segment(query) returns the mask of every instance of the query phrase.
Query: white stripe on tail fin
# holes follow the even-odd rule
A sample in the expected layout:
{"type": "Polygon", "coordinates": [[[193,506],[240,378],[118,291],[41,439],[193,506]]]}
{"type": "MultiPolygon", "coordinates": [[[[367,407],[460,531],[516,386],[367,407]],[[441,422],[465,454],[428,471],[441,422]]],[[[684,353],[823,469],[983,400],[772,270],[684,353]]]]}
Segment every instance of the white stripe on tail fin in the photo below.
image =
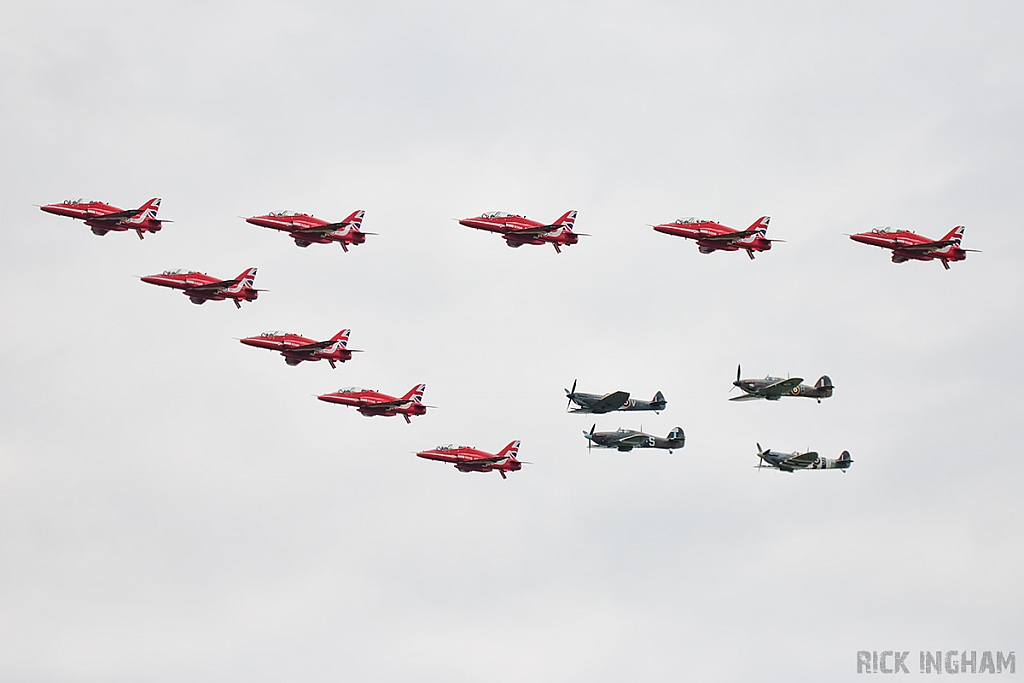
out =
{"type": "Polygon", "coordinates": [[[758,232],[762,237],[765,236],[767,231],[770,220],[770,216],[762,216],[749,227],[748,230],[753,230],[758,232]]]}
{"type": "Polygon", "coordinates": [[[365,214],[365,211],[361,210],[357,210],[345,218],[343,222],[351,224],[354,228],[359,229],[365,214]]]}
{"type": "Polygon", "coordinates": [[[253,267],[247,269],[237,276],[238,282],[222,291],[236,293],[240,292],[246,288],[250,289],[254,287],[254,281],[257,271],[257,267],[253,267]]]}
{"type": "Polygon", "coordinates": [[[951,241],[958,246],[960,245],[966,227],[961,225],[956,227],[943,237],[941,241],[951,241]]]}
{"type": "Polygon", "coordinates": [[[349,329],[343,329],[331,338],[331,341],[336,341],[340,343],[341,348],[347,348],[349,337],[351,330],[349,329]]]}
{"type": "Polygon", "coordinates": [[[496,455],[501,456],[510,457],[514,459],[516,458],[520,444],[520,440],[516,440],[511,442],[501,451],[496,455]]]}
{"type": "Polygon", "coordinates": [[[577,215],[577,211],[571,210],[562,215],[559,219],[552,224],[554,225],[572,229],[577,215]]]}
{"type": "Polygon", "coordinates": [[[140,207],[136,215],[124,222],[131,224],[140,224],[148,220],[156,220],[161,200],[160,198],[153,198],[140,207]]]}
{"type": "Polygon", "coordinates": [[[402,397],[403,400],[407,400],[411,399],[415,404],[422,404],[422,397],[425,390],[425,384],[419,384],[410,390],[407,394],[402,397]]]}

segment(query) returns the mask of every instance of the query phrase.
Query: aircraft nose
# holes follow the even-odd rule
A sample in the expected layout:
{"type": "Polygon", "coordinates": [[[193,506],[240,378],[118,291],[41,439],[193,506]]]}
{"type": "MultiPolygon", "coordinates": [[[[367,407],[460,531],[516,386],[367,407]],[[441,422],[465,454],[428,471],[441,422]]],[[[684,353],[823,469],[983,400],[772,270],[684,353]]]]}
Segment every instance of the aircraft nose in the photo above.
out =
{"type": "Polygon", "coordinates": [[[158,278],[154,276],[145,276],[140,278],[141,281],[146,283],[153,284],[159,284],[158,278]]]}

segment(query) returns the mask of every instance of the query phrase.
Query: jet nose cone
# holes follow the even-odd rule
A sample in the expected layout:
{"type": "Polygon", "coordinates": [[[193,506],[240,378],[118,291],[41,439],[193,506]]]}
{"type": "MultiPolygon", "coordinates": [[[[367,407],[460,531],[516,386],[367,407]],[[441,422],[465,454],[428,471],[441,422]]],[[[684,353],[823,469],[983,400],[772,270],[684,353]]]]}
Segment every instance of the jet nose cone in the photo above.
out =
{"type": "Polygon", "coordinates": [[[145,276],[140,278],[141,281],[146,283],[153,284],[159,284],[159,279],[155,276],[145,276]]]}
{"type": "Polygon", "coordinates": [[[243,338],[239,340],[241,344],[252,346],[258,346],[258,341],[252,338],[243,338]]]}

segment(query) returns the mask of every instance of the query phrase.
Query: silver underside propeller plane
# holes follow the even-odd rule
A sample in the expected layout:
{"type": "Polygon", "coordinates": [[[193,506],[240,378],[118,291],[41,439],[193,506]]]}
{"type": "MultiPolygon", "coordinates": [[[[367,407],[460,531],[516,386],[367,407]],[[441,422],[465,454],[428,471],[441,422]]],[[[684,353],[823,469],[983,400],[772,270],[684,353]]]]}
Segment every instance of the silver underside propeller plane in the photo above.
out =
{"type": "Polygon", "coordinates": [[[822,457],[816,452],[812,451],[804,452],[783,453],[761,448],[759,442],[757,445],[759,461],[756,467],[760,470],[763,466],[791,473],[797,470],[840,469],[844,474],[853,462],[849,452],[844,450],[838,459],[833,459],[822,457]]]}

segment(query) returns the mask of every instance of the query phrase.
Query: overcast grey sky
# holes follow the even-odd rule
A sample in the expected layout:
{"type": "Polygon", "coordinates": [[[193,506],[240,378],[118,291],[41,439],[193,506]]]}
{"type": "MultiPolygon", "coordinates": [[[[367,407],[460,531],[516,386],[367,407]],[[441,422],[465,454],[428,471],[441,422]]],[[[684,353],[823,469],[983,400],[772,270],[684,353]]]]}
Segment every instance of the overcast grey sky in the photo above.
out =
{"type": "Polygon", "coordinates": [[[459,2],[0,2],[0,680],[21,682],[320,681],[810,681],[854,679],[857,650],[912,650],[925,649],[1021,650],[1024,607],[1021,490],[1022,182],[1024,178],[1024,9],[1016,2],[707,3],[459,2]],[[557,256],[548,246],[509,250],[498,237],[460,227],[450,219],[502,209],[549,221],[571,208],[586,239],[557,256]],[[95,237],[80,223],[41,213],[35,206],[82,195],[130,208],[161,195],[165,230],[140,242],[132,233],[95,237]],[[696,214],[742,228],[766,213],[778,245],[752,262],[743,253],[700,255],[692,243],[654,233],[647,225],[696,214]],[[936,237],[966,224],[965,247],[983,250],[945,272],[938,263],[891,264],[887,253],[851,242],[843,235],[886,224],[936,237]],[[346,254],[336,247],[296,248],[287,237],[237,218],[286,208],[337,220],[365,208],[368,242],[346,254]],[[237,312],[228,302],[193,306],[181,295],[132,278],[180,266],[227,277],[257,265],[261,299],[237,312]],[[324,363],[287,367],[277,355],[241,346],[235,338],[281,328],[324,339],[345,326],[362,354],[333,371],[324,363]],[[838,389],[829,402],[728,403],[737,362],[748,376],[830,374],[838,389]],[[433,411],[409,425],[318,402],[313,395],[355,384],[400,394],[422,381],[433,411]],[[516,438],[529,465],[505,480],[415,458],[412,452],[454,440],[494,451],[516,438]],[[667,395],[662,415],[567,416],[563,389],[578,377],[581,390],[667,395]],[[675,453],[586,451],[581,429],[686,429],[687,447],[675,453]],[[850,472],[756,472],[755,442],[780,450],[852,451],[850,472]]]}

